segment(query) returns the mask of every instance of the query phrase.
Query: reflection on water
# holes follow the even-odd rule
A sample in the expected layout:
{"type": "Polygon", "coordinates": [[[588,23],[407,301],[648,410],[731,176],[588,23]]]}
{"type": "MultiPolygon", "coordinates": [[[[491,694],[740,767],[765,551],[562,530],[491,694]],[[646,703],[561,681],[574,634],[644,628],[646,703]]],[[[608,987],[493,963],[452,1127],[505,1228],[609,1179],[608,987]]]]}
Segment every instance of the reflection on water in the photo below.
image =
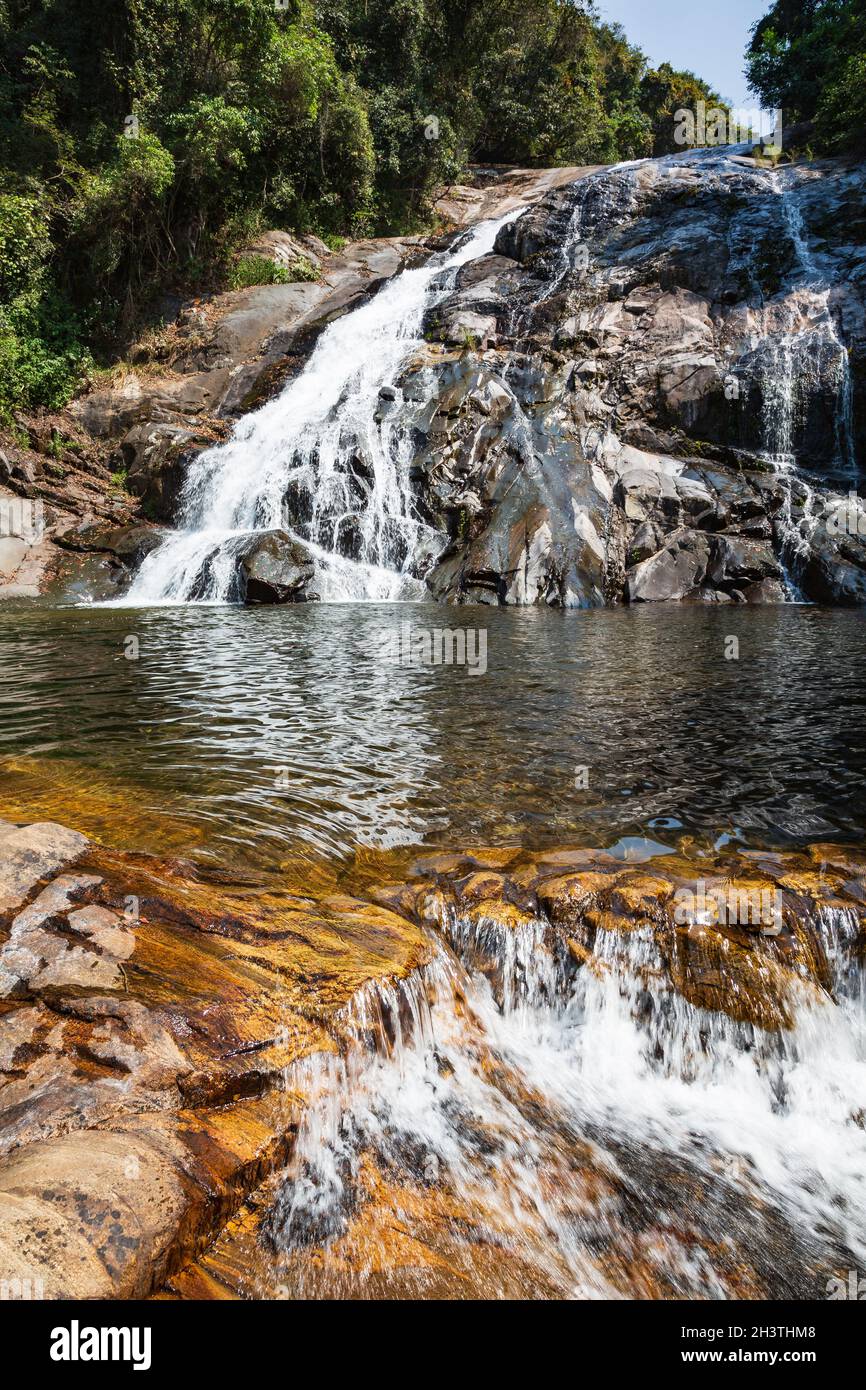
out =
{"type": "Polygon", "coordinates": [[[293,854],[345,854],[360,847],[495,842],[607,844],[641,834],[668,844],[687,834],[710,844],[723,834],[755,844],[862,835],[865,820],[866,691],[863,678],[864,614],[806,608],[637,610],[576,612],[326,605],[285,609],[7,610],[0,614],[0,753],[4,763],[3,802],[23,816],[36,809],[151,848],[193,849],[254,866],[274,864],[293,854]],[[482,677],[457,667],[407,668],[389,662],[386,638],[407,617],[427,628],[464,625],[487,630],[488,670],[482,677]],[[725,660],[725,637],[739,636],[740,660],[725,660]]]}

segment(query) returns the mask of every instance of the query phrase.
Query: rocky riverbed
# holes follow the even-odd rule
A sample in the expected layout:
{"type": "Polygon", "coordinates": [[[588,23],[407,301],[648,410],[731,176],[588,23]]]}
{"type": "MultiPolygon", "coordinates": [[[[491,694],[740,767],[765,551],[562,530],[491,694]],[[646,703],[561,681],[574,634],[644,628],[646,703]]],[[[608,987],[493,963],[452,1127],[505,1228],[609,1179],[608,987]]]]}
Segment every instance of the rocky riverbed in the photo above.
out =
{"type": "Polygon", "coordinates": [[[689,850],[633,862],[600,849],[473,848],[430,856],[392,855],[393,881],[379,863],[346,876],[322,874],[250,888],[191,863],[107,850],[55,823],[0,826],[0,1279],[38,1281],[47,1297],[378,1295],[814,1296],[866,1243],[850,1156],[862,1145],[863,1110],[843,1052],[846,1009],[862,1010],[866,864],[862,851],[815,843],[802,853],[721,852],[710,861],[689,850]],[[674,1107],[663,1116],[631,1110],[631,1095],[606,1093],[602,1055],[588,1052],[579,1095],[552,1042],[558,1029],[594,1029],[604,1050],[614,1012],[623,1075],[674,1107]],[[832,1091],[822,1123],[832,1126],[838,1172],[822,1174],[808,1199],[795,1187],[814,1158],[801,1088],[804,1066],[832,1091]],[[712,1103],[741,1087],[740,1130],[720,1132],[712,1103]],[[677,1107],[688,1093],[689,1116],[682,1135],[677,1107]],[[835,1062],[820,1073],[816,1045],[835,1062]]]}
{"type": "Polygon", "coordinates": [[[0,593],[20,601],[0,613],[0,1283],[54,1297],[337,1297],[820,1298],[866,1260],[866,1020],[862,641],[866,524],[856,492],[863,446],[866,277],[863,166],[837,160],[773,167],[732,148],[590,170],[492,171],[442,196],[440,233],[343,248],[269,232],[251,249],[289,266],[303,258],[316,277],[190,304],[115,377],[82,395],[67,416],[23,424],[0,459],[2,500],[45,532],[0,537],[0,593]],[[395,637],[441,635],[441,604],[473,606],[484,666],[394,660],[395,637]]]}

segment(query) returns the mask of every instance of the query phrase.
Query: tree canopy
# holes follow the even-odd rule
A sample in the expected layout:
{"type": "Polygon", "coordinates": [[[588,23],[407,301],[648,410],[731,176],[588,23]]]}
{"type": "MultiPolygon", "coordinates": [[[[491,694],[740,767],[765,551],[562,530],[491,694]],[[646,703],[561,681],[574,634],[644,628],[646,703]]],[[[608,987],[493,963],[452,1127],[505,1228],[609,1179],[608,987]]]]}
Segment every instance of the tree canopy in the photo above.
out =
{"type": "Polygon", "coordinates": [[[265,226],[330,235],[407,231],[423,225],[434,186],[458,178],[470,161],[545,165],[612,161],[672,150],[672,113],[679,102],[714,97],[698,79],[664,66],[655,73],[618,27],[602,23],[589,0],[0,0],[0,411],[12,402],[55,405],[67,397],[92,351],[109,350],[125,340],[168,290],[181,294],[225,280],[233,251],[265,226]]]}
{"type": "Polygon", "coordinates": [[[815,148],[825,152],[866,151],[866,7],[863,0],[778,0],[754,28],[747,55],[747,71],[750,83],[766,106],[781,109],[787,126],[804,119],[815,121],[815,148]]]}

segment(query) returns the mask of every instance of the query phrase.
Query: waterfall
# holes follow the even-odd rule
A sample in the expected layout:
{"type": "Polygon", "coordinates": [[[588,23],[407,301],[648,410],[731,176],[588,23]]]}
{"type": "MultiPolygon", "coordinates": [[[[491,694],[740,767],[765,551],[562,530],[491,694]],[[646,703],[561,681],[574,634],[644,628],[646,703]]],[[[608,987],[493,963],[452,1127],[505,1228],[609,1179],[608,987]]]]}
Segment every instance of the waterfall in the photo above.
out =
{"type": "MultiPolygon", "coordinates": [[[[500,228],[520,215],[519,208],[498,221],[481,224],[422,267],[403,272],[369,300],[325,329],[305,366],[277,397],[239,422],[230,441],[202,452],[190,463],[179,501],[179,529],[146,557],[123,602],[131,606],[166,603],[229,602],[239,597],[239,563],[254,537],[279,529],[304,546],[316,569],[311,591],[326,600],[401,600],[426,596],[422,578],[445,545],[445,535],[420,518],[411,485],[419,430],[426,429],[437,384],[436,370],[424,367],[424,325],[431,310],[451,293],[460,267],[493,251],[500,228]],[[409,362],[421,364],[406,381],[409,362]]],[[[850,364],[830,304],[830,292],[810,243],[795,181],[788,172],[755,175],[779,218],[785,273],[777,291],[749,312],[758,330],[751,338],[752,372],[761,385],[760,452],[778,477],[783,503],[777,515],[777,534],[789,595],[797,599],[815,517],[811,491],[798,475],[804,402],[833,394],[833,438],[839,475],[856,474],[850,364]],[[795,478],[807,505],[796,507],[795,478]]],[[[589,267],[589,238],[630,215],[640,196],[642,161],[619,165],[579,181],[557,212],[558,243],[531,271],[539,280],[529,307],[516,295],[509,330],[517,338],[534,315],[569,311],[581,295],[562,293],[589,267]]],[[[545,442],[536,438],[533,414],[522,407],[513,379],[519,355],[515,351],[499,370],[510,399],[509,444],[530,476],[541,476],[545,442]]],[[[658,162],[660,171],[674,176],[681,165],[705,166],[708,176],[724,172],[730,156],[699,151],[658,162]]]]}
{"type": "Polygon", "coordinates": [[[376,1268],[377,1203],[386,1202],[390,1223],[404,1212],[415,1237],[426,1243],[453,1222],[448,1264],[472,1273],[471,1252],[479,1240],[503,1253],[486,1296],[506,1296],[511,1260],[532,1271],[533,1288],[579,1297],[644,1296],[632,1268],[682,1297],[737,1297],[735,1268],[744,1255],[777,1290],[836,1259],[855,1267],[866,1258],[866,1182],[862,1162],[862,1116],[866,1090],[866,1041],[862,1019],[863,969],[856,956],[857,914],[827,908],[814,923],[832,970],[834,996],[792,981],[793,1029],[767,1031],[691,1005],[672,988],[652,930],[600,931],[583,965],[558,950],[543,921],[517,925],[441,916],[433,962],[405,980],[366,987],[346,1011],[347,1054],[310,1059],[290,1085],[312,1097],[267,1225],[276,1263],[288,1262],[291,1295],[314,1296],[320,1278],[356,1293],[376,1268]],[[656,1189],[668,1165],[675,1174],[676,1205],[666,1212],[657,1202],[642,1242],[633,1230],[635,1204],[646,1210],[645,1183],[656,1189]],[[768,1252],[781,1224],[788,1233],[787,1270],[768,1252]],[[425,1227],[425,1200],[438,1203],[432,1233],[425,1227]]]}
{"type": "Polygon", "coordinates": [[[198,454],[189,470],[180,496],[179,530],[146,558],[124,602],[130,605],[230,601],[233,596],[237,555],[253,533],[281,528],[306,545],[316,564],[316,590],[326,599],[398,599],[424,591],[410,571],[420,548],[441,549],[442,538],[415,517],[409,481],[413,452],[413,420],[424,404],[404,399],[398,380],[408,360],[424,347],[423,325],[426,314],[450,292],[459,267],[491,251],[500,228],[519,215],[519,209],[496,221],[479,224],[449,252],[434,256],[422,267],[404,271],[363,305],[329,325],[302,371],[275,399],[239,423],[231,440],[198,454]]]}
{"type": "Polygon", "coordinates": [[[822,287],[822,277],[810,247],[803,214],[791,190],[777,171],[771,175],[771,186],[778,197],[786,236],[794,253],[797,283],[786,291],[782,308],[789,322],[780,332],[777,324],[768,341],[762,378],[765,454],[777,469],[787,472],[796,466],[795,430],[799,378],[809,376],[826,352],[832,355],[832,372],[835,382],[834,439],[840,472],[856,476],[853,422],[853,392],[847,347],[841,340],[829,302],[830,286],[822,287]]]}
{"type": "Polygon", "coordinates": [[[779,475],[783,493],[778,522],[781,538],[780,554],[789,599],[802,602],[801,573],[811,553],[811,538],[816,524],[814,491],[797,470],[796,432],[801,383],[820,376],[827,353],[831,354],[835,390],[834,431],[835,452],[840,473],[856,477],[853,422],[853,390],[847,349],[841,340],[829,302],[830,286],[822,286],[822,277],[810,246],[803,214],[788,184],[776,170],[769,179],[779,201],[785,234],[794,254],[794,284],[783,289],[781,300],[769,316],[768,331],[762,354],[761,384],[763,403],[764,456],[779,475]],[[794,515],[795,487],[803,499],[798,517],[794,515]]]}

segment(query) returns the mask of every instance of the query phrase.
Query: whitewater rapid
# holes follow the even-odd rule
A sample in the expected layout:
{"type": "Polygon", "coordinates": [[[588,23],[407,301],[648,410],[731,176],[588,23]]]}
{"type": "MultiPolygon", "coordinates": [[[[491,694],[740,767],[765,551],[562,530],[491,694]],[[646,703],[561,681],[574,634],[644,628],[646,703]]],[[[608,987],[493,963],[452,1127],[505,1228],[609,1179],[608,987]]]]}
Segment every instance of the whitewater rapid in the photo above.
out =
{"type": "MultiPolygon", "coordinates": [[[[527,1270],[532,1287],[575,1298],[646,1297],[641,1278],[668,1285],[683,1297],[736,1298],[730,1272],[744,1262],[754,1276],[786,1291],[821,1283],[808,1296],[821,1297],[832,1260],[858,1268],[866,1261],[866,1198],[862,1122],[866,1091],[866,1035],[863,967],[856,962],[857,914],[827,908],[816,924],[832,969],[832,993],[818,993],[804,984],[790,1032],[765,1031],[691,1005],[666,984],[663,963],[651,931],[600,932],[592,958],[577,971],[552,952],[543,922],[518,928],[446,918],[434,962],[412,979],[364,989],[349,1010],[350,1053],[310,1059],[290,1083],[311,1097],[269,1226],[271,1243],[298,1293],[361,1291],[377,1260],[355,1218],[359,1201],[381,1201],[379,1184],[408,1174],[462,1215],[447,1258],[472,1270],[471,1248],[480,1238],[502,1253],[485,1296],[507,1296],[510,1260],[527,1270]],[[312,1246],[325,1249],[310,1268],[304,1252],[312,1246]]],[[[394,1199],[418,1239],[436,1241],[405,1194],[394,1199]]]]}

